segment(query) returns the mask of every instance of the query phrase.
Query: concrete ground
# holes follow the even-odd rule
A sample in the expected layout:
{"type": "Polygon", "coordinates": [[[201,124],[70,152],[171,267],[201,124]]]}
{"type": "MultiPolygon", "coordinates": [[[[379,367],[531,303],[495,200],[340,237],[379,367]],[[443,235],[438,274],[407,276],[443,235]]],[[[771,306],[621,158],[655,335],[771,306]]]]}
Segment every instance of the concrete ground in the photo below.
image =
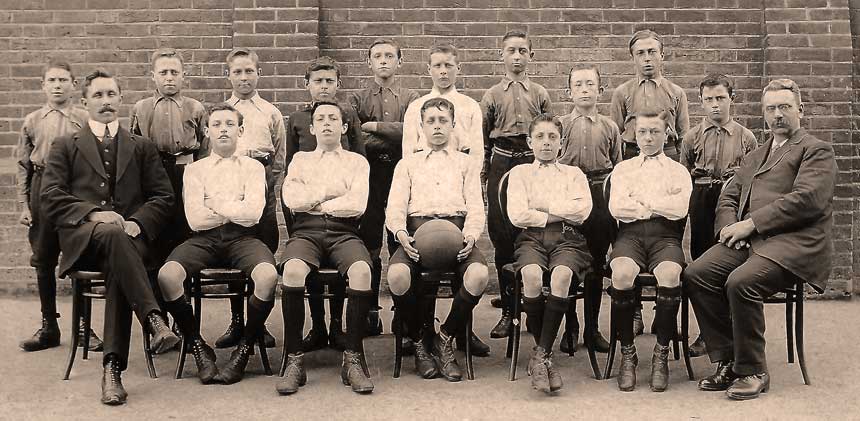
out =
{"type": "MultiPolygon", "coordinates": [[[[399,420],[586,419],[860,419],[860,386],[851,379],[860,374],[860,362],[849,357],[860,342],[860,331],[854,323],[860,313],[859,301],[811,301],[806,306],[806,351],[812,386],[803,385],[798,364],[786,364],[784,320],[781,306],[767,305],[768,353],[772,381],[771,392],[754,401],[730,402],[722,392],[701,393],[686,377],[682,361],[672,362],[670,390],[660,394],[649,391],[650,356],[655,336],[647,334],[636,339],[640,357],[639,380],[635,393],[618,392],[615,380],[593,380],[585,351],[571,357],[556,355],[555,362],[564,377],[565,387],[557,396],[546,396],[531,389],[525,370],[532,339],[524,333],[517,382],[507,381],[509,361],[504,358],[504,340],[489,340],[487,333],[497,320],[499,311],[491,308],[487,296],[476,310],[475,330],[492,345],[492,356],[475,359],[477,380],[453,384],[441,379],[423,380],[414,375],[412,358],[405,360],[403,377],[393,380],[393,335],[387,334],[366,340],[368,359],[376,389],[370,396],[358,396],[342,385],[339,378],[340,354],[330,350],[316,351],[305,358],[310,382],[294,396],[279,397],[273,388],[278,378],[263,376],[259,358],[253,357],[246,377],[240,384],[203,386],[196,380],[193,359],[189,358],[182,381],[172,379],[177,354],[173,352],[156,358],[159,379],[148,378],[142,353],[139,328],[136,323],[129,366],[122,379],[131,397],[123,407],[107,407],[99,403],[101,368],[99,353],[87,361],[77,359],[69,382],[61,379],[68,352],[68,318],[60,319],[64,334],[62,347],[30,354],[21,351],[16,343],[31,334],[38,323],[38,301],[34,299],[0,299],[0,339],[0,420],[58,419],[205,419],[209,418],[276,419],[399,420]]],[[[227,325],[227,302],[209,301],[205,303],[204,335],[213,341],[227,325]]],[[[277,308],[267,324],[281,346],[281,312],[277,308]]],[[[706,357],[693,359],[698,378],[711,372],[712,368],[706,357]]],[[[101,304],[95,304],[94,326],[101,332],[101,304]]],[[[605,298],[601,320],[602,331],[608,324],[608,304],[605,298]]],[[[69,298],[61,299],[60,313],[71,315],[69,298]]],[[[281,354],[279,347],[268,353],[276,368],[281,354]]],[[[229,357],[228,350],[219,350],[219,365],[229,357]]],[[[654,313],[645,309],[646,327],[654,313]]],[[[383,311],[387,331],[391,312],[383,311]]],[[[446,311],[449,304],[440,302],[440,312],[446,311]]]]}

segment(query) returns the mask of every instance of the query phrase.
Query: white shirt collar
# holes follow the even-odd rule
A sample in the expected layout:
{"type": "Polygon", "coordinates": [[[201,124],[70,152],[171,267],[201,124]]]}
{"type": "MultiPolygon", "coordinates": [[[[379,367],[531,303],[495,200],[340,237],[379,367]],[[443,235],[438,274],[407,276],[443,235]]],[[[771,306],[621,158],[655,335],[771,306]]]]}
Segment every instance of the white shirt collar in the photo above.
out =
{"type": "Polygon", "coordinates": [[[117,133],[119,126],[119,121],[115,120],[105,125],[106,124],[90,119],[89,118],[88,123],[90,128],[93,134],[101,141],[105,131],[106,125],[111,136],[111,137],[116,138],[117,133]]]}

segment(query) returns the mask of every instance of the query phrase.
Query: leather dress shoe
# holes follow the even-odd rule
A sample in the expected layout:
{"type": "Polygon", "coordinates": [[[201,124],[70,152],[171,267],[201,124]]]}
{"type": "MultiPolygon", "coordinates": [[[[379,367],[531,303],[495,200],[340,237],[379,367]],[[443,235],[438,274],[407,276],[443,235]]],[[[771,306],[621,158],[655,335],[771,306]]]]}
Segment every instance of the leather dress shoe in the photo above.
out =
{"type": "Polygon", "coordinates": [[[262,333],[264,341],[264,346],[267,348],[274,348],[276,345],[276,341],[274,337],[268,330],[266,326],[264,324],[263,328],[262,333]]]}
{"type": "Polygon", "coordinates": [[[37,351],[59,346],[60,344],[60,330],[58,326],[57,319],[53,317],[46,317],[42,316],[41,327],[34,333],[32,337],[20,342],[19,347],[25,351],[30,352],[37,351]]]}
{"type": "Polygon", "coordinates": [[[383,330],[383,325],[379,315],[379,310],[375,309],[368,312],[368,325],[367,336],[378,336],[382,334],[383,330]]]}
{"type": "Polygon", "coordinates": [[[300,387],[305,385],[307,381],[307,377],[304,365],[304,353],[300,353],[296,354],[289,354],[287,358],[287,366],[284,375],[276,386],[277,392],[281,395],[288,395],[297,392],[300,387]]]}
{"type": "Polygon", "coordinates": [[[635,389],[636,381],[636,371],[638,364],[638,358],[635,345],[631,345],[627,346],[622,346],[621,351],[622,357],[617,382],[620,391],[632,391],[635,389]]]}
{"type": "Polygon", "coordinates": [[[105,363],[102,382],[102,390],[101,403],[108,405],[120,405],[125,403],[128,395],[122,384],[121,377],[121,373],[119,361],[114,356],[110,356],[105,363]]]}
{"type": "Polygon", "coordinates": [[[341,378],[344,385],[351,386],[353,392],[361,394],[371,393],[375,387],[364,367],[364,358],[362,353],[347,350],[343,352],[343,359],[341,373],[341,378]]]}
{"type": "Polygon", "coordinates": [[[301,346],[302,352],[309,352],[325,348],[328,346],[328,336],[325,327],[318,327],[314,326],[302,340],[301,346]]]}
{"type": "MultiPolygon", "coordinates": [[[[103,342],[90,327],[89,331],[89,335],[88,351],[93,352],[103,352],[104,347],[103,342]]],[[[79,326],[79,335],[80,339],[79,346],[83,348],[84,342],[85,326],[82,320],[79,326]]]]}
{"type": "Polygon", "coordinates": [[[527,367],[527,372],[530,377],[531,385],[533,389],[546,393],[550,393],[551,391],[547,367],[544,363],[547,357],[546,352],[541,346],[535,346],[531,357],[529,360],[527,367]]]}
{"type": "Polygon", "coordinates": [[[215,342],[215,347],[219,349],[235,347],[244,335],[244,322],[242,314],[232,314],[231,321],[226,330],[215,342]]]}
{"type": "Polygon", "coordinates": [[[635,308],[633,316],[633,330],[635,337],[644,333],[644,323],[642,319],[642,308],[635,308]]]}
{"type": "Polygon", "coordinates": [[[729,360],[730,361],[719,361],[715,373],[698,381],[698,389],[705,391],[723,391],[729,388],[738,377],[739,376],[732,371],[733,361],[729,360]]]}
{"type": "Polygon", "coordinates": [[[152,311],[147,317],[147,329],[152,337],[150,341],[150,351],[156,354],[161,354],[174,348],[179,341],[179,339],[166,324],[162,316],[152,311]]]}
{"type": "Polygon", "coordinates": [[[416,370],[419,376],[425,379],[431,379],[436,377],[439,373],[435,363],[433,357],[427,349],[422,340],[414,342],[414,358],[416,370]]]}
{"type": "Polygon", "coordinates": [[[511,333],[513,325],[512,313],[509,308],[503,308],[501,317],[493,329],[491,330],[490,335],[491,338],[496,339],[504,338],[508,337],[511,333]]]}
{"type": "Polygon", "coordinates": [[[214,350],[201,338],[199,337],[192,340],[190,344],[190,350],[195,359],[198,371],[198,376],[202,384],[208,384],[215,383],[215,379],[219,373],[216,363],[216,357],[214,350]]]}
{"type": "Polygon", "coordinates": [[[563,388],[563,381],[561,376],[557,369],[554,366],[552,359],[552,352],[548,352],[545,357],[544,364],[547,369],[548,378],[551,392],[555,392],[563,388]]]}
{"type": "Polygon", "coordinates": [[[703,356],[707,354],[706,345],[701,335],[699,335],[694,342],[690,345],[689,350],[689,357],[698,357],[703,356]]]}
{"type": "Polygon", "coordinates": [[[668,385],[669,377],[668,358],[669,350],[669,346],[664,346],[656,343],[652,355],[652,360],[650,384],[650,389],[654,392],[661,392],[665,391],[668,385]]]}
{"type": "Polygon", "coordinates": [[[565,330],[561,338],[559,346],[560,351],[569,354],[574,353],[577,347],[577,342],[579,335],[579,329],[575,326],[576,330],[569,331],[565,330]]]}
{"type": "Polygon", "coordinates": [[[595,330],[591,338],[591,342],[595,352],[604,353],[608,353],[610,346],[608,342],[602,335],[599,331],[595,330]]]}
{"type": "MultiPolygon", "coordinates": [[[[474,332],[470,332],[469,338],[470,342],[470,350],[473,356],[478,357],[488,357],[490,354],[490,347],[481,340],[474,332]]],[[[461,337],[457,337],[456,342],[456,348],[461,351],[465,352],[465,339],[461,337]]]]}
{"type": "Polygon", "coordinates": [[[225,366],[221,369],[219,375],[215,378],[219,381],[225,384],[231,384],[239,382],[243,377],[249,358],[253,346],[247,342],[243,338],[232,353],[230,359],[225,366]]]}
{"type": "Polygon", "coordinates": [[[490,303],[493,308],[499,308],[499,309],[503,308],[502,301],[501,297],[495,297],[490,300],[490,303]]]}
{"type": "Polygon", "coordinates": [[[411,338],[406,337],[402,337],[401,342],[402,340],[402,355],[407,356],[414,355],[416,351],[416,346],[415,342],[413,342],[411,338]]]}
{"type": "Polygon", "coordinates": [[[762,393],[767,393],[770,385],[770,380],[768,372],[746,376],[742,376],[735,380],[732,384],[726,391],[728,397],[735,400],[748,400],[757,398],[762,393]]]}
{"type": "Polygon", "coordinates": [[[330,321],[328,342],[330,347],[336,350],[341,351],[346,350],[347,338],[344,332],[343,333],[342,322],[339,320],[334,319],[330,321]]]}
{"type": "Polygon", "coordinates": [[[453,344],[454,338],[441,331],[435,336],[433,341],[432,354],[437,368],[441,375],[451,382],[459,382],[462,378],[462,371],[455,357],[453,344]]]}

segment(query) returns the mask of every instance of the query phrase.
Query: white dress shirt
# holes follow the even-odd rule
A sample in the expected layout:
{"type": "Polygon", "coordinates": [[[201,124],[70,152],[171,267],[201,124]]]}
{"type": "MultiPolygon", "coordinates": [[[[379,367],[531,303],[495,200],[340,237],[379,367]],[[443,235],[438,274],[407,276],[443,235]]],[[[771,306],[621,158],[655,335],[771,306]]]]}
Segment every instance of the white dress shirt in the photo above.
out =
{"type": "Polygon", "coordinates": [[[252,98],[245,100],[240,99],[234,95],[226,102],[235,107],[243,116],[244,133],[239,138],[235,155],[257,157],[269,154],[273,175],[277,177],[283,172],[286,152],[285,146],[286,130],[283,116],[278,108],[255,93],[252,98]]]}
{"type": "Polygon", "coordinates": [[[184,207],[190,228],[196,232],[215,228],[230,222],[250,228],[258,223],[265,205],[266,187],[265,169],[260,162],[245,156],[235,156],[224,158],[215,152],[207,157],[187,165],[183,177],[184,184],[183,193],[184,207]]]}
{"type": "Polygon", "coordinates": [[[545,227],[550,214],[557,216],[573,224],[580,225],[587,219],[593,207],[588,180],[585,175],[579,168],[557,163],[544,164],[534,161],[534,163],[518,165],[512,169],[508,179],[507,208],[509,219],[513,225],[520,228],[545,227]]]}
{"type": "Polygon", "coordinates": [[[110,136],[115,139],[119,128],[119,121],[115,120],[106,124],[91,119],[87,121],[92,132],[97,138],[101,143],[105,131],[106,126],[109,131],[110,136]]]}
{"type": "Polygon", "coordinates": [[[454,105],[454,126],[451,138],[448,144],[448,149],[456,151],[463,151],[468,148],[469,155],[476,161],[478,166],[482,166],[484,157],[483,132],[482,122],[483,118],[481,108],[477,101],[466,95],[460,93],[453,89],[443,95],[434,87],[430,93],[421,97],[410,104],[404,117],[402,145],[404,157],[420,150],[426,150],[430,148],[421,127],[421,116],[420,109],[427,100],[439,97],[446,99],[454,105]]]}
{"type": "Polygon", "coordinates": [[[316,215],[327,215],[344,218],[361,216],[366,209],[369,187],[369,164],[362,155],[344,150],[340,146],[332,151],[325,151],[320,148],[309,152],[296,152],[290,164],[281,190],[284,204],[294,212],[303,212],[316,215]],[[333,199],[325,200],[327,196],[333,199]]]}
{"type": "Polygon", "coordinates": [[[610,213],[619,221],[627,223],[659,216],[672,220],[678,220],[687,216],[692,188],[691,173],[682,165],[661,153],[654,157],[647,157],[642,154],[617,164],[611,175],[611,186],[609,206],[610,213]]]}

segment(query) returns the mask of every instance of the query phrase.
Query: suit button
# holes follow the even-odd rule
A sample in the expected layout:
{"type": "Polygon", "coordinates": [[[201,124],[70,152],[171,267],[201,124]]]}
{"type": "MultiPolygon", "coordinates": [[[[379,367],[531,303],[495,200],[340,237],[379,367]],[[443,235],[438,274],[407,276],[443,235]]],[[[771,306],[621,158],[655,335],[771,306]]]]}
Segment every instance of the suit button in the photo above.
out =
{"type": "Polygon", "coordinates": [[[103,200],[99,203],[102,205],[106,205],[106,201],[103,200]]]}
{"type": "Polygon", "coordinates": [[[103,183],[102,181],[100,184],[100,187],[104,187],[105,185],[104,181],[103,183]]]}

